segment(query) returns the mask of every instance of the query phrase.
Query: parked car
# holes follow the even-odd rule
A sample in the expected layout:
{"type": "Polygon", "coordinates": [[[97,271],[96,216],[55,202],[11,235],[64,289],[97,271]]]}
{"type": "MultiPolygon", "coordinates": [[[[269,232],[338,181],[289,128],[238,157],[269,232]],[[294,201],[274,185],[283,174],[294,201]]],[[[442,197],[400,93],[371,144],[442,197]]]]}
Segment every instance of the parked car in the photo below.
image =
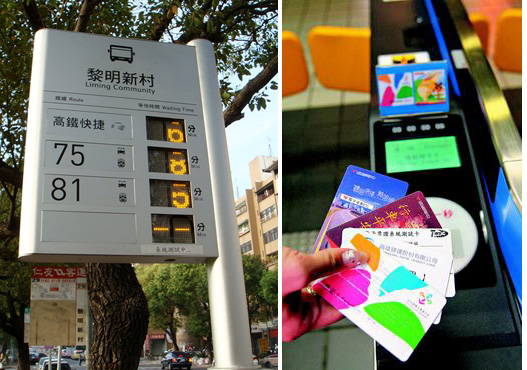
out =
{"type": "Polygon", "coordinates": [[[38,364],[41,358],[46,357],[47,357],[47,355],[43,353],[30,352],[29,355],[29,361],[31,365],[33,365],[38,364]]]}
{"type": "Polygon", "coordinates": [[[268,356],[267,356],[263,359],[263,363],[264,367],[268,368],[277,367],[278,365],[278,354],[272,354],[268,356]]]}
{"type": "Polygon", "coordinates": [[[170,369],[168,370],[185,368],[190,370],[192,365],[192,359],[189,353],[183,352],[170,352],[165,355],[161,362],[162,369],[170,369]]]}
{"type": "MultiPolygon", "coordinates": [[[[40,370],[48,370],[48,366],[49,360],[48,358],[42,358],[39,366],[40,370]]],[[[64,361],[61,361],[61,370],[72,370],[70,364],[64,361]]],[[[52,369],[53,370],[57,370],[58,368],[58,359],[56,358],[52,358],[52,363],[51,361],[52,369]]]]}
{"type": "MultiPolygon", "coordinates": [[[[40,370],[44,370],[43,364],[45,360],[47,364],[48,357],[46,356],[47,357],[42,357],[39,361],[38,369],[40,370]]],[[[53,356],[53,360],[56,360],[55,356],[54,358],[53,356]]]]}
{"type": "MultiPolygon", "coordinates": [[[[61,362],[60,370],[72,370],[71,366],[66,362],[61,362]]],[[[58,370],[58,362],[52,362],[52,370],[58,370]]],[[[47,370],[48,368],[47,364],[46,362],[45,369],[47,370]]]]}

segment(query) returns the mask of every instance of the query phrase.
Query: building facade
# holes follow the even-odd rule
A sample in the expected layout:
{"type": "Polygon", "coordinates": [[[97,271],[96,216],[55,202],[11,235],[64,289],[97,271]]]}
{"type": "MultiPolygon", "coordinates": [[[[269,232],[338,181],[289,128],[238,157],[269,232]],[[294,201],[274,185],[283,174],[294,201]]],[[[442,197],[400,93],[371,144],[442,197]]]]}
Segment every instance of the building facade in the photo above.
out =
{"type": "MultiPolygon", "coordinates": [[[[252,189],[245,189],[245,195],[235,201],[235,207],[241,253],[259,256],[266,264],[268,269],[276,269],[278,265],[278,161],[277,157],[258,156],[249,163],[250,176],[252,189]]],[[[267,322],[251,323],[251,337],[256,354],[261,355],[274,350],[278,344],[278,320],[275,318],[267,322]]]]}
{"type": "Polygon", "coordinates": [[[263,156],[258,156],[249,163],[250,176],[252,188],[245,190],[245,195],[235,201],[235,205],[241,252],[245,254],[250,254],[259,256],[270,268],[276,268],[278,259],[278,160],[276,157],[263,156]]]}

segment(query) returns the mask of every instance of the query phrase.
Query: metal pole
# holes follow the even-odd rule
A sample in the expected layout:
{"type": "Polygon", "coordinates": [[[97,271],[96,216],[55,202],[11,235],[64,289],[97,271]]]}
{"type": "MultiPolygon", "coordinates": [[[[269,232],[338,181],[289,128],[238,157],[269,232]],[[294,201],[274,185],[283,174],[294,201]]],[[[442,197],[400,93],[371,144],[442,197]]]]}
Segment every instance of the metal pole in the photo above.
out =
{"type": "Polygon", "coordinates": [[[196,47],[202,101],[212,185],[214,210],[216,223],[219,257],[207,261],[208,283],[211,321],[215,359],[214,369],[256,369],[261,367],[252,364],[250,333],[242,261],[236,224],[232,183],[218,81],[213,45],[205,39],[192,40],[188,45],[196,47]]]}
{"type": "Polygon", "coordinates": [[[90,302],[88,301],[86,317],[87,320],[86,325],[87,332],[86,343],[85,358],[86,366],[86,370],[90,370],[91,368],[91,356],[90,351],[92,335],[92,320],[90,302]]]}
{"type": "Polygon", "coordinates": [[[50,348],[48,352],[49,353],[48,358],[48,370],[52,370],[52,348],[50,348]]]}
{"type": "Polygon", "coordinates": [[[62,346],[58,346],[58,360],[57,369],[60,370],[61,368],[62,349],[62,346]]]}

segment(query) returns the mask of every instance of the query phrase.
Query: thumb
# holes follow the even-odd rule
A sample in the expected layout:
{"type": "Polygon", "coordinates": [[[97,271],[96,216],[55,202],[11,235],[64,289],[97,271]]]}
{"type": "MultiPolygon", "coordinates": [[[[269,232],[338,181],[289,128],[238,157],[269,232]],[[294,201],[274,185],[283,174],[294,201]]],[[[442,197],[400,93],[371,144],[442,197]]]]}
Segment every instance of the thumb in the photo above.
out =
{"type": "Polygon", "coordinates": [[[312,277],[336,270],[342,267],[352,268],[368,261],[368,256],[365,254],[352,249],[340,248],[329,248],[314,254],[306,256],[306,272],[312,277]]]}

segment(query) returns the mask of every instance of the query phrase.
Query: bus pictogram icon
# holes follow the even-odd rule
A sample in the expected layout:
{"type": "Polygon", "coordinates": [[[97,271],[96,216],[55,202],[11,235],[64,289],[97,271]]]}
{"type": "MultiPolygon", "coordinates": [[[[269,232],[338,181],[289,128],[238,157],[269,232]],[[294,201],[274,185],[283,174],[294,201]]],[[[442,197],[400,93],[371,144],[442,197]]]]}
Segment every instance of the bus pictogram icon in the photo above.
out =
{"type": "Polygon", "coordinates": [[[112,62],[117,61],[125,61],[129,63],[133,63],[133,57],[135,54],[132,47],[115,45],[110,45],[110,49],[107,50],[110,54],[110,58],[112,62]]]}

